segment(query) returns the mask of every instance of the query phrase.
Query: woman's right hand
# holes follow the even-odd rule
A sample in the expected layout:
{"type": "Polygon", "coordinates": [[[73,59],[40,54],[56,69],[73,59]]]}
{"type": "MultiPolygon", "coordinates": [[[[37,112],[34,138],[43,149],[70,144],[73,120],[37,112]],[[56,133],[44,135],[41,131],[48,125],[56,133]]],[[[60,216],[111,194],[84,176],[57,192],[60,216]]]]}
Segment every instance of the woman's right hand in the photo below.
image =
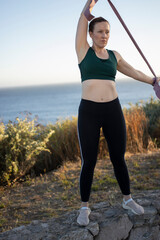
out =
{"type": "Polygon", "coordinates": [[[97,2],[99,0],[90,0],[90,2],[87,8],[85,9],[84,14],[88,21],[91,21],[94,17],[91,13],[92,10],[94,6],[97,2]]]}

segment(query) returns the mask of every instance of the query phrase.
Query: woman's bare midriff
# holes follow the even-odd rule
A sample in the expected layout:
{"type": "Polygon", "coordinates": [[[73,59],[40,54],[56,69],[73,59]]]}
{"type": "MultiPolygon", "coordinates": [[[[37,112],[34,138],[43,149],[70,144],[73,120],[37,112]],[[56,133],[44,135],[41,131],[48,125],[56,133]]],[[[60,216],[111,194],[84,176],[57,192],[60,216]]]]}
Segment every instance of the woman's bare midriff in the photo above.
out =
{"type": "Polygon", "coordinates": [[[82,99],[91,100],[91,101],[100,102],[108,102],[113,100],[117,98],[118,96],[116,89],[116,85],[114,81],[110,80],[93,79],[89,79],[82,82],[82,99]]]}

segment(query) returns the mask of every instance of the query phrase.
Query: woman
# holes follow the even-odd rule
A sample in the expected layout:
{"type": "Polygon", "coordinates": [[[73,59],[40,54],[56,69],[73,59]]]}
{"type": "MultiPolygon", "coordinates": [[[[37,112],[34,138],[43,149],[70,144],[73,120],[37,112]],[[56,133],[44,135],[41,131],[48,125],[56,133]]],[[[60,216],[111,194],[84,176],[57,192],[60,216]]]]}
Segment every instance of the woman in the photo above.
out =
{"type": "Polygon", "coordinates": [[[78,64],[80,69],[82,81],[82,97],[79,108],[78,119],[78,134],[81,153],[82,164],[80,176],[80,182],[81,206],[77,220],[78,224],[82,226],[88,225],[89,221],[89,215],[91,211],[89,207],[89,200],[94,170],[96,163],[100,130],[101,126],[108,145],[110,157],[114,170],[114,172],[123,196],[123,201],[122,205],[124,209],[129,209],[134,213],[139,215],[144,213],[143,207],[137,204],[131,197],[129,176],[125,160],[124,158],[126,146],[126,129],[125,122],[115,85],[115,76],[117,70],[130,77],[135,79],[152,85],[154,81],[152,78],[135,69],[126,62],[118,52],[105,49],[110,35],[110,25],[108,21],[101,17],[92,20],[89,25],[89,34],[94,44],[90,47],[87,41],[87,35],[88,21],[85,14],[86,10],[90,7],[91,0],[88,0],[81,14],[78,24],[76,36],[76,51],[78,59],[78,64]]]}

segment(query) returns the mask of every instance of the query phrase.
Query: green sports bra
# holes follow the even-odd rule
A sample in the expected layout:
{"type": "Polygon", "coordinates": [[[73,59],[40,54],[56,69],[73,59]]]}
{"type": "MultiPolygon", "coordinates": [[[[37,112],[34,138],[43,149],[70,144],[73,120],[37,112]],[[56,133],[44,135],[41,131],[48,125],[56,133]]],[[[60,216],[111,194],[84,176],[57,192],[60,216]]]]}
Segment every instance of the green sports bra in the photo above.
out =
{"type": "Polygon", "coordinates": [[[96,56],[95,52],[92,47],[90,47],[87,52],[83,60],[78,65],[80,69],[81,77],[82,82],[89,79],[96,79],[111,80],[115,81],[115,78],[117,70],[117,60],[113,51],[106,49],[108,51],[109,57],[108,59],[102,59],[96,56]]]}

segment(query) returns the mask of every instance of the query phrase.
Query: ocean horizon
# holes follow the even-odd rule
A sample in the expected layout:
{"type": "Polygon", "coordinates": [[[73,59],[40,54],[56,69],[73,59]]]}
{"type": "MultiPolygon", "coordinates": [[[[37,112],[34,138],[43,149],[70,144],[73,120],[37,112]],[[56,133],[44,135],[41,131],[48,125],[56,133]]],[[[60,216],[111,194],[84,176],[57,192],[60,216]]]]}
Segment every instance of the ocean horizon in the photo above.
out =
{"type": "MultiPolygon", "coordinates": [[[[37,117],[37,122],[46,125],[49,123],[53,124],[66,118],[70,118],[73,116],[77,116],[79,104],[81,99],[81,83],[67,83],[63,84],[60,84],[31,86],[7,87],[0,88],[0,121],[6,125],[9,121],[14,122],[17,117],[24,119],[27,113],[31,119],[37,117]]],[[[118,95],[122,108],[129,108],[131,103],[134,104],[141,101],[147,102],[152,96],[155,100],[156,97],[152,86],[135,80],[129,79],[125,79],[123,80],[116,80],[116,87],[118,95]]]]}

